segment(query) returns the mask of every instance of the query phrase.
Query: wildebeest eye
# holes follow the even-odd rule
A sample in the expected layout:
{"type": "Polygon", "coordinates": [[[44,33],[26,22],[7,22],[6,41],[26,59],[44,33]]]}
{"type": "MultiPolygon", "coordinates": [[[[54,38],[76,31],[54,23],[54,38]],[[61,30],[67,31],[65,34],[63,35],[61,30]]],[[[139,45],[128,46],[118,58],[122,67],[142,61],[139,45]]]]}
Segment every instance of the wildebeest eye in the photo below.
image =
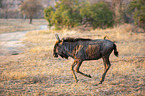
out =
{"type": "Polygon", "coordinates": [[[56,46],[59,48],[61,48],[62,45],[60,43],[56,46]]]}

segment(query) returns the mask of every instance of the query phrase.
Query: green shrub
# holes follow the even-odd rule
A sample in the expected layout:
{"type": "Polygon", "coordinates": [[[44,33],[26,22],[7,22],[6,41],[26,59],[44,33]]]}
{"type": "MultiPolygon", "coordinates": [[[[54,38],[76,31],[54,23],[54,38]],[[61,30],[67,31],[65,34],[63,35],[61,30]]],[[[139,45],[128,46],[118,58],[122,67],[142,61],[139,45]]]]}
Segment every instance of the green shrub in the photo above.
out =
{"type": "Polygon", "coordinates": [[[132,13],[133,13],[134,23],[140,27],[142,27],[145,31],[145,0],[134,0],[130,3],[129,8],[132,13]]]}
{"type": "Polygon", "coordinates": [[[49,7],[44,9],[44,18],[47,20],[48,24],[49,28],[50,27],[54,25],[54,23],[52,19],[52,18],[54,15],[55,11],[52,6],[49,7]]]}
{"type": "Polygon", "coordinates": [[[93,27],[94,28],[100,27],[101,28],[111,27],[112,26],[114,22],[113,21],[113,12],[109,9],[109,5],[103,2],[99,2],[95,4],[90,4],[88,3],[81,7],[80,12],[81,16],[84,18],[86,18],[84,22],[88,22],[91,23],[91,24],[93,27]]]}
{"type": "Polygon", "coordinates": [[[56,11],[53,11],[55,10],[51,7],[45,9],[44,11],[45,15],[44,15],[46,20],[48,21],[49,25],[49,26],[53,26],[53,24],[56,28],[57,29],[66,27],[67,28],[71,28],[75,26],[78,26],[80,22],[81,18],[79,13],[78,15],[78,11],[76,10],[78,10],[76,6],[70,5],[70,3],[68,3],[74,1],[72,0],[68,1],[66,0],[60,0],[60,3],[57,3],[55,7],[56,9],[56,11]]]}
{"type": "Polygon", "coordinates": [[[60,0],[60,2],[56,4],[55,9],[55,10],[51,7],[45,9],[44,11],[45,15],[44,15],[46,20],[48,21],[50,27],[53,26],[57,27],[57,29],[62,28],[70,28],[85,24],[86,23],[89,22],[92,26],[94,28],[100,27],[103,28],[109,27],[113,25],[113,12],[109,9],[109,5],[103,2],[99,2],[95,4],[86,3],[81,3],[79,4],[77,0],[60,0]],[[84,22],[86,22],[85,23],[81,23],[84,22]]]}

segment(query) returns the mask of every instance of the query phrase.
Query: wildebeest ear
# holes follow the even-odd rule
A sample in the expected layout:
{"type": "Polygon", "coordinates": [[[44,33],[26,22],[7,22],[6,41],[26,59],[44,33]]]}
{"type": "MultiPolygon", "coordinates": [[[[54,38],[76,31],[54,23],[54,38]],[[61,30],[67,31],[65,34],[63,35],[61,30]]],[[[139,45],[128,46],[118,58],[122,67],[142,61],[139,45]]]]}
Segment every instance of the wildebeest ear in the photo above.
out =
{"type": "Polygon", "coordinates": [[[56,38],[59,42],[61,41],[58,35],[59,34],[55,34],[56,38]]]}

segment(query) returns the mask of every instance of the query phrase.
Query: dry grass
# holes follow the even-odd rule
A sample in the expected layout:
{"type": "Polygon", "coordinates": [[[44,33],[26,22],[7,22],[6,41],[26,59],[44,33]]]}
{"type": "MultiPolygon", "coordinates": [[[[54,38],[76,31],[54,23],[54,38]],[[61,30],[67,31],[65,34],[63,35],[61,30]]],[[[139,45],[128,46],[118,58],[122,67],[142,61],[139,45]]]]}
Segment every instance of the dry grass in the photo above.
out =
{"type": "Polygon", "coordinates": [[[27,45],[25,56],[15,61],[9,60],[1,65],[0,76],[0,93],[4,95],[63,95],[96,95],[103,96],[108,95],[113,96],[111,95],[128,96],[141,96],[145,95],[145,47],[144,49],[145,41],[145,33],[140,29],[133,26],[129,24],[119,26],[104,30],[99,29],[90,31],[80,31],[78,32],[74,30],[69,31],[65,30],[57,32],[52,30],[51,31],[47,30],[43,31],[32,31],[26,34],[25,38],[23,38],[23,42],[27,45]],[[104,67],[101,59],[96,61],[84,62],[83,63],[80,70],[86,73],[91,74],[92,78],[83,77],[82,75],[78,74],[79,82],[75,83],[73,78],[72,73],[70,68],[73,61],[74,60],[70,58],[67,60],[59,58],[53,58],[52,53],[53,46],[56,40],[55,37],[55,33],[58,33],[62,37],[70,36],[73,37],[82,37],[95,39],[102,38],[107,35],[110,40],[115,41],[119,52],[119,57],[116,57],[112,54],[110,58],[112,65],[108,73],[107,74],[105,82],[101,85],[95,86],[99,81],[104,70],[104,67]]]}
{"type": "Polygon", "coordinates": [[[34,30],[40,29],[40,27],[39,29],[40,25],[47,25],[47,24],[46,20],[42,19],[33,19],[33,20],[32,24],[29,24],[29,19],[0,19],[0,33],[9,32],[21,31],[34,30]]]}

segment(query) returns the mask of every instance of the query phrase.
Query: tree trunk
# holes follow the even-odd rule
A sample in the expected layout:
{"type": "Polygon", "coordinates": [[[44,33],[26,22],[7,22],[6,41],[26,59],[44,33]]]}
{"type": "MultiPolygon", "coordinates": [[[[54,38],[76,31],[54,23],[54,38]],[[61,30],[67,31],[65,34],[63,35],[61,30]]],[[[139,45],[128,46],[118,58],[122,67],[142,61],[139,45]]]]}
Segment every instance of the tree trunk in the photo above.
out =
{"type": "Polygon", "coordinates": [[[6,8],[5,13],[5,19],[8,19],[8,10],[6,8]]]}
{"type": "Polygon", "coordinates": [[[32,24],[32,19],[33,19],[31,15],[30,17],[30,24],[32,24]]]}

